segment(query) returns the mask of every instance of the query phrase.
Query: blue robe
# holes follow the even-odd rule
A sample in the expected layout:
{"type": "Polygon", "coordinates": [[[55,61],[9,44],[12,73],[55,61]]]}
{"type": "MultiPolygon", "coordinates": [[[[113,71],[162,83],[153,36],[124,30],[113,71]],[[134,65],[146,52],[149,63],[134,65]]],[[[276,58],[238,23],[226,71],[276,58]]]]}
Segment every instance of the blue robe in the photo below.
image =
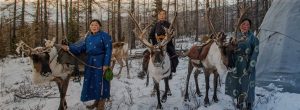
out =
{"type": "MultiPolygon", "coordinates": [[[[102,68],[104,66],[110,66],[110,63],[112,51],[112,40],[110,36],[106,33],[102,31],[100,31],[93,35],[92,34],[88,34],[84,41],[80,43],[73,44],[69,46],[69,49],[73,54],[78,55],[81,53],[86,53],[87,57],[86,58],[86,64],[93,66],[102,68]]],[[[110,82],[107,81],[103,79],[103,70],[101,69],[93,68],[86,66],[85,65],[84,75],[84,79],[83,86],[81,94],[81,101],[98,100],[105,99],[110,97],[110,82]]]]}
{"type": "MultiPolygon", "coordinates": [[[[259,50],[258,45],[259,47],[259,42],[257,38],[254,36],[252,32],[248,32],[244,35],[246,35],[246,39],[245,40],[238,43],[236,52],[234,54],[234,67],[233,71],[228,72],[225,83],[225,94],[226,94],[234,98],[237,98],[242,95],[245,95],[246,97],[245,101],[248,103],[253,103],[255,98],[255,68],[257,57],[259,50]]],[[[240,39],[243,35],[240,33],[238,33],[237,39],[240,39]]]]}

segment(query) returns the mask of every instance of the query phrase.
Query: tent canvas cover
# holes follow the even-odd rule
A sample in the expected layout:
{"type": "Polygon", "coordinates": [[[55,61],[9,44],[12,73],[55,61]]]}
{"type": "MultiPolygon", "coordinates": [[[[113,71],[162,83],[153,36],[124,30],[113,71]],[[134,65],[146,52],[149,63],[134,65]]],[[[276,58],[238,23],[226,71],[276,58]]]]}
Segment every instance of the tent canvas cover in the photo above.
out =
{"type": "Polygon", "coordinates": [[[278,87],[283,88],[283,91],[291,92],[300,93],[300,0],[274,0],[271,6],[266,14],[264,19],[259,29],[258,37],[260,41],[259,52],[258,58],[256,66],[256,70],[257,86],[266,86],[270,84],[274,84],[278,87]]]}

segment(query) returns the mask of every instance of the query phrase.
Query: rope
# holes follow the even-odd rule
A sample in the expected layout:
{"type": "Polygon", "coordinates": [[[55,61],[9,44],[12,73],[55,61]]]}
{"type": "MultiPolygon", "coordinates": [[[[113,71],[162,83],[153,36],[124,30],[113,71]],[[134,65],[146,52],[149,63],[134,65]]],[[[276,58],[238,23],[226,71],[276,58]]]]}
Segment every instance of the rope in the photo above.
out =
{"type": "Polygon", "coordinates": [[[69,51],[67,51],[69,54],[81,63],[86,66],[90,67],[91,68],[98,69],[102,69],[102,67],[98,67],[86,64],[86,63],[77,57],[72,53],[69,51]]]}

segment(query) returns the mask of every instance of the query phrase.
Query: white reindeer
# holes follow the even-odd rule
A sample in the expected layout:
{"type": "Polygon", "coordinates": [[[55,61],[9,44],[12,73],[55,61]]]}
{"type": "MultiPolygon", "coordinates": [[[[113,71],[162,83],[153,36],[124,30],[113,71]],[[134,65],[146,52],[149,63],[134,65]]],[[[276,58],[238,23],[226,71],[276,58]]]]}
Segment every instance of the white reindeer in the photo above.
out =
{"type": "Polygon", "coordinates": [[[159,41],[158,45],[152,45],[152,44],[148,42],[148,40],[144,38],[144,36],[150,26],[149,24],[144,30],[141,29],[136,20],[132,15],[133,14],[129,13],[130,16],[133,21],[138,28],[141,33],[139,35],[138,33],[138,38],[143,44],[147,46],[150,52],[150,58],[148,66],[148,72],[149,76],[153,78],[154,82],[154,87],[156,91],[157,97],[158,102],[157,109],[162,109],[161,101],[162,102],[164,103],[167,99],[168,98],[166,97],[171,95],[171,92],[169,86],[169,81],[168,77],[171,73],[171,65],[169,56],[166,51],[166,44],[171,40],[172,36],[172,29],[171,29],[174,23],[175,19],[177,15],[175,13],[175,16],[171,24],[170,25],[169,29],[165,29],[166,33],[166,37],[160,42],[159,41]],[[165,85],[165,91],[162,97],[162,99],[160,99],[160,97],[159,82],[163,79],[164,79],[165,85]]]}
{"type": "Polygon", "coordinates": [[[115,65],[116,61],[120,66],[119,73],[118,71],[117,77],[120,78],[120,75],[123,68],[125,66],[127,67],[127,78],[129,79],[130,77],[128,63],[128,43],[122,42],[115,42],[111,45],[113,46],[112,53],[112,57],[111,62],[112,60],[112,64],[111,68],[113,69],[115,65]],[[125,65],[124,64],[125,61],[125,65]]]}

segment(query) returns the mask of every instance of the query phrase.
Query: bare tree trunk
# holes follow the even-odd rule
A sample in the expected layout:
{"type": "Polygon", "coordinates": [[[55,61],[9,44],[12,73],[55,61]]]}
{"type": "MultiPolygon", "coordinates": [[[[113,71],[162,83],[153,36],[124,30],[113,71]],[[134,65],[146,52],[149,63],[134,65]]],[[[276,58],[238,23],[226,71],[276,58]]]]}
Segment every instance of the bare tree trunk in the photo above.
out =
{"type": "Polygon", "coordinates": [[[65,36],[64,28],[63,15],[63,10],[62,6],[63,8],[62,1],[63,0],[60,0],[60,6],[61,20],[61,28],[62,32],[60,33],[62,33],[62,37],[65,36]]]}
{"type": "Polygon", "coordinates": [[[16,37],[16,14],[17,0],[14,1],[14,5],[13,20],[13,32],[11,40],[10,49],[11,49],[11,53],[13,53],[15,49],[16,37]]]}
{"type": "MultiPolygon", "coordinates": [[[[134,26],[135,26],[132,20],[129,19],[130,23],[129,21],[130,25],[129,32],[130,41],[129,39],[130,44],[129,42],[130,46],[131,47],[129,48],[134,49],[136,48],[135,41],[135,35],[133,33],[134,26]]],[[[131,5],[130,12],[133,13],[134,13],[135,7],[135,0],[131,0],[131,5]]]]}
{"type": "Polygon", "coordinates": [[[169,10],[170,0],[168,0],[167,3],[167,15],[166,13],[167,17],[166,19],[170,18],[169,17],[169,10]]]}
{"type": "Polygon", "coordinates": [[[41,34],[39,36],[40,40],[38,44],[38,45],[42,45],[43,40],[45,35],[44,28],[45,23],[44,25],[44,18],[43,20],[44,16],[43,10],[44,12],[43,4],[44,0],[40,0],[40,19],[39,17],[40,21],[39,23],[40,25],[39,26],[40,30],[39,28],[40,32],[39,34],[41,34]]]}
{"type": "Polygon", "coordinates": [[[163,9],[162,6],[162,0],[156,0],[154,1],[155,5],[155,17],[158,13],[158,11],[163,9]]]}
{"type": "Polygon", "coordinates": [[[24,40],[25,36],[25,0],[22,0],[22,6],[21,19],[21,39],[24,40]]]}
{"type": "Polygon", "coordinates": [[[196,34],[195,41],[198,41],[199,33],[199,17],[198,4],[198,0],[196,0],[195,3],[196,7],[196,11],[194,12],[196,12],[195,16],[196,28],[196,34]]]}
{"type": "Polygon", "coordinates": [[[80,16],[80,10],[79,5],[80,7],[80,3],[78,0],[77,5],[77,25],[78,23],[77,28],[77,38],[80,38],[80,18],[79,20],[80,16]]]}
{"type": "MultiPolygon", "coordinates": [[[[209,23],[208,19],[209,21],[209,15],[210,17],[209,13],[205,13],[206,15],[205,19],[207,19],[204,21],[208,22],[204,24],[207,25],[206,28],[207,26],[206,30],[207,28],[206,33],[210,33],[210,28],[209,23]]],[[[210,9],[209,8],[209,0],[206,0],[206,4],[205,7],[206,5],[206,10],[210,9]]],[[[207,10],[206,12],[208,12],[207,10]]]]}
{"type": "MultiPolygon", "coordinates": [[[[238,19],[240,15],[239,14],[240,12],[239,11],[240,3],[239,2],[241,1],[237,0],[237,17],[238,19]]],[[[236,25],[237,25],[237,24],[236,23],[236,25]]]]}
{"type": "Polygon", "coordinates": [[[108,7],[107,12],[107,16],[108,18],[107,23],[108,21],[107,26],[107,30],[110,35],[111,35],[110,28],[110,13],[109,15],[110,11],[109,13],[110,5],[108,1],[107,5],[107,9],[108,7]]]}
{"type": "Polygon", "coordinates": [[[112,4],[111,2],[113,12],[112,13],[112,24],[111,22],[112,28],[112,34],[113,42],[117,41],[116,40],[115,37],[116,39],[115,35],[116,31],[115,33],[115,6],[113,1],[112,4]]]}
{"type": "Polygon", "coordinates": [[[263,3],[264,1],[263,5],[264,3],[264,14],[262,15],[265,15],[268,10],[269,5],[268,7],[269,1],[270,0],[264,0],[263,3]]]}
{"type": "Polygon", "coordinates": [[[87,26],[88,28],[86,29],[89,29],[89,23],[91,22],[92,18],[92,0],[88,0],[88,6],[87,4],[88,8],[88,17],[87,26]]]}
{"type": "Polygon", "coordinates": [[[38,45],[39,44],[39,40],[37,40],[40,36],[39,37],[40,31],[40,26],[39,22],[40,12],[40,0],[37,0],[36,9],[36,13],[34,23],[34,46],[38,45]]]}
{"type": "Polygon", "coordinates": [[[187,23],[188,23],[187,29],[189,30],[189,34],[191,35],[194,34],[195,28],[195,26],[193,26],[195,21],[192,20],[194,20],[194,16],[192,15],[194,15],[193,10],[193,0],[190,0],[190,11],[189,9],[190,13],[188,17],[189,18],[187,23]]]}
{"type": "MultiPolygon", "coordinates": [[[[68,9],[69,7],[68,0],[65,0],[65,19],[66,23],[65,28],[66,26],[66,34],[64,35],[68,36],[69,34],[69,23],[68,18],[69,20],[68,15],[69,14],[68,9]]],[[[67,37],[66,36],[66,38],[67,38],[67,37]]]]}
{"type": "Polygon", "coordinates": [[[121,16],[121,11],[120,13],[121,9],[121,4],[120,0],[118,0],[118,20],[117,18],[118,22],[117,21],[118,25],[117,23],[118,29],[118,35],[117,33],[118,36],[117,41],[123,41],[124,39],[122,37],[122,29],[121,16]]]}
{"type": "MultiPolygon", "coordinates": [[[[177,14],[178,8],[178,1],[176,0],[174,0],[174,9],[177,14]]],[[[176,36],[178,37],[179,34],[178,33],[179,30],[178,29],[179,25],[178,20],[177,18],[175,22],[176,22],[176,36]]]]}
{"type": "Polygon", "coordinates": [[[60,39],[58,34],[60,33],[58,33],[59,25],[58,21],[59,17],[58,19],[59,11],[59,2],[60,1],[56,0],[56,35],[57,39],[56,42],[57,44],[60,39]]]}
{"type": "Polygon", "coordinates": [[[43,30],[44,34],[44,38],[47,39],[48,39],[48,20],[47,22],[48,18],[47,5],[47,0],[44,0],[44,28],[43,26],[44,32],[43,30]]]}
{"type": "Polygon", "coordinates": [[[255,13],[255,26],[257,30],[259,27],[259,10],[258,12],[259,8],[259,5],[258,0],[256,0],[256,4],[255,13]]]}
{"type": "Polygon", "coordinates": [[[146,4],[146,0],[144,0],[144,5],[143,3],[144,8],[143,17],[143,22],[144,26],[143,26],[145,29],[146,25],[146,21],[147,23],[146,18],[147,13],[146,9],[147,11],[146,4]]]}
{"type": "Polygon", "coordinates": [[[187,11],[187,0],[184,0],[184,6],[183,4],[184,8],[184,34],[187,35],[187,16],[188,18],[187,14],[188,16],[187,11]]]}
{"type": "Polygon", "coordinates": [[[137,21],[139,24],[141,20],[140,17],[141,19],[140,14],[140,5],[138,1],[136,6],[137,6],[136,18],[137,16],[137,21]]]}

